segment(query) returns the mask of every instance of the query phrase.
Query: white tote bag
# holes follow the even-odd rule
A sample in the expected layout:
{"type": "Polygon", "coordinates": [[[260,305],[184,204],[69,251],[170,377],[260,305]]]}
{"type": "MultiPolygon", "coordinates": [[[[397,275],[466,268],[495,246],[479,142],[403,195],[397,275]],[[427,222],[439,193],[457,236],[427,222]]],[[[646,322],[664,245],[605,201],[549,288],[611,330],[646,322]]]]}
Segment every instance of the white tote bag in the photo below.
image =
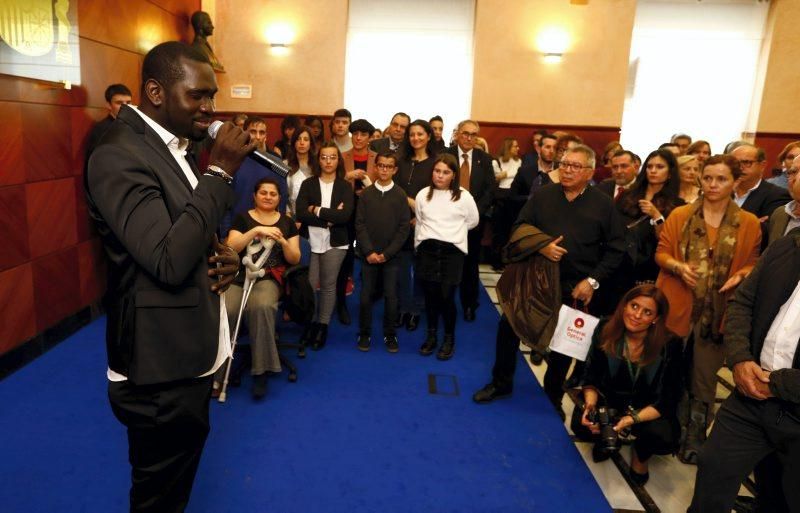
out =
{"type": "Polygon", "coordinates": [[[593,334],[599,322],[599,319],[584,312],[566,305],[561,305],[559,312],[557,325],[549,346],[550,350],[575,358],[581,361],[585,361],[591,345],[593,334]]]}

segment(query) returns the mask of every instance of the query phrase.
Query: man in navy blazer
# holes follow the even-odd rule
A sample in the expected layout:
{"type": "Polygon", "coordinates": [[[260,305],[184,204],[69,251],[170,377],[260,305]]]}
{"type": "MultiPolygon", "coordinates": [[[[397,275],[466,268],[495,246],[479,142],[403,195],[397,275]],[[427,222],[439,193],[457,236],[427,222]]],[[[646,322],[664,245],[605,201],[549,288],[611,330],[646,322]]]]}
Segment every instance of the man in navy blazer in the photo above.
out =
{"type": "Polygon", "coordinates": [[[127,429],[132,482],[130,493],[130,511],[179,512],[185,509],[208,431],[208,404],[213,373],[225,360],[231,348],[220,329],[220,296],[238,270],[238,258],[233,250],[219,244],[215,234],[220,220],[233,201],[230,179],[253,146],[245,132],[230,123],[223,125],[211,150],[209,167],[202,176],[186,153],[189,140],[203,140],[211,120],[217,83],[207,58],[187,44],[170,42],[158,45],[145,56],[142,67],[141,105],[137,108],[122,106],[118,116],[90,158],[86,179],[89,210],[110,261],[106,296],[109,397],[114,414],[127,429]]]}
{"type": "Polygon", "coordinates": [[[476,202],[481,219],[479,225],[468,232],[468,253],[465,259],[460,290],[460,298],[465,321],[473,321],[475,317],[475,311],[478,306],[480,242],[484,227],[486,215],[492,203],[496,184],[492,162],[492,156],[474,146],[479,133],[479,124],[472,120],[464,120],[458,124],[456,138],[456,145],[444,151],[456,157],[459,166],[463,169],[466,164],[469,168],[469,180],[468,184],[462,181],[462,186],[468,190],[476,202]]]}

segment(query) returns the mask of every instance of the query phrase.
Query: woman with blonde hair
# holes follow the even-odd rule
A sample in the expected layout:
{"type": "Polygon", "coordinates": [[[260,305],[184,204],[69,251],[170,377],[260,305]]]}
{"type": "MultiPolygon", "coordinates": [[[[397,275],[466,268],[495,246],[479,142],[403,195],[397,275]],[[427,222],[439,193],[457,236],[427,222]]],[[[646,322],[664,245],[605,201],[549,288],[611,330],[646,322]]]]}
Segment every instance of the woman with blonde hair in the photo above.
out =
{"type": "Polygon", "coordinates": [[[696,156],[692,155],[684,155],[677,158],[680,181],[679,192],[679,197],[684,200],[687,204],[694,202],[699,197],[700,193],[699,179],[700,175],[700,163],[696,156]]]}

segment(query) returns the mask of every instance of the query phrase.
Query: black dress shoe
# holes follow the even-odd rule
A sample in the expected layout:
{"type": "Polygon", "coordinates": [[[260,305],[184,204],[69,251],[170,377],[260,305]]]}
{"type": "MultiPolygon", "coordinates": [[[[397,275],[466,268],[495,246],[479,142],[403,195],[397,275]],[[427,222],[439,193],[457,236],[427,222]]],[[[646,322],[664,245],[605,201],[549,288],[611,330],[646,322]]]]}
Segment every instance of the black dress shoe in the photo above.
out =
{"type": "Polygon", "coordinates": [[[328,325],[319,323],[318,322],[317,327],[312,344],[312,350],[317,351],[324,347],[326,343],[328,330],[328,325]]]}
{"type": "Polygon", "coordinates": [[[419,351],[422,356],[428,356],[432,354],[436,349],[438,344],[437,337],[437,329],[427,329],[427,336],[419,351]]]}
{"type": "Polygon", "coordinates": [[[267,372],[257,375],[253,375],[252,394],[253,398],[257,399],[261,399],[266,395],[267,389],[267,372]]]}
{"type": "Polygon", "coordinates": [[[442,345],[436,355],[437,359],[442,361],[449,360],[454,354],[454,335],[450,334],[445,334],[444,339],[442,345]]]}
{"type": "Polygon", "coordinates": [[[412,332],[416,330],[418,326],[419,322],[419,315],[413,314],[409,314],[406,320],[405,325],[406,330],[412,332]]]}
{"type": "Polygon", "coordinates": [[[351,318],[348,310],[344,302],[339,302],[341,303],[337,303],[337,315],[338,319],[341,324],[346,326],[351,324],[351,318]]]}
{"type": "Polygon", "coordinates": [[[470,322],[474,321],[476,316],[475,315],[475,309],[472,307],[466,307],[465,309],[464,307],[464,312],[463,316],[465,321],[470,322]]]}
{"type": "Polygon", "coordinates": [[[641,474],[634,471],[631,467],[629,474],[631,481],[635,484],[642,486],[648,482],[649,478],[649,471],[641,474]]]}
{"type": "Polygon", "coordinates": [[[510,397],[512,393],[510,388],[506,389],[499,388],[493,383],[489,383],[473,395],[473,400],[477,403],[489,403],[496,399],[501,399],[510,397]]]}

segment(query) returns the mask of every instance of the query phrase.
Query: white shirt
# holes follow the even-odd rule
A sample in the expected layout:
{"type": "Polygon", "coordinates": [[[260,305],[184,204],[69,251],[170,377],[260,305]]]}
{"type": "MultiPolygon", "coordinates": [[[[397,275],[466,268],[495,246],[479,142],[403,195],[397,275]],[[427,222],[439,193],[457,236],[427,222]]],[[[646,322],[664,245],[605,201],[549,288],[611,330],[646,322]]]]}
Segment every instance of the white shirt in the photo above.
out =
{"type": "MultiPolygon", "coordinates": [[[[331,249],[330,240],[330,232],[329,228],[318,227],[314,226],[309,226],[309,242],[312,253],[324,253],[331,249]]],[[[321,194],[321,208],[331,208],[332,193],[334,182],[327,183],[318,178],[320,186],[321,194]]],[[[338,249],[348,249],[348,245],[336,247],[338,249]]]]}
{"type": "Polygon", "coordinates": [[[734,192],[734,200],[739,207],[741,207],[748,197],[751,192],[760,186],[762,180],[759,180],[752,188],[747,191],[744,195],[740,196],[734,192]]]}
{"type": "Polygon", "coordinates": [[[334,137],[334,141],[341,154],[353,149],[351,136],[346,135],[341,139],[334,137]]]}
{"type": "MultiPolygon", "coordinates": [[[[167,146],[174,159],[184,173],[194,190],[199,182],[186,159],[186,150],[188,146],[188,139],[179,138],[168,131],[147,115],[138,110],[135,106],[131,106],[142,118],[159,136],[167,146]]],[[[231,357],[231,340],[224,294],[220,299],[220,316],[219,339],[216,359],[211,369],[198,377],[203,377],[213,374],[220,368],[227,358],[231,357]]],[[[110,366],[107,370],[107,380],[114,382],[126,381],[127,377],[110,369],[110,366]]]]}
{"type": "Polygon", "coordinates": [[[788,368],[792,368],[793,361],[800,337],[800,281],[792,294],[779,310],[765,338],[759,360],[763,369],[770,371],[788,368]]]}
{"type": "Polygon", "coordinates": [[[452,243],[465,254],[468,254],[467,232],[477,226],[479,221],[479,215],[475,201],[471,194],[462,187],[459,201],[452,201],[451,191],[434,189],[431,201],[426,200],[430,186],[422,189],[417,195],[415,199],[416,225],[414,235],[414,244],[415,248],[424,240],[430,239],[452,243]]]}
{"type": "Polygon", "coordinates": [[[394,186],[394,182],[390,181],[389,185],[385,186],[383,186],[376,180],[373,185],[377,188],[376,189],[383,193],[385,193],[392,189],[394,186]]]}
{"type": "Polygon", "coordinates": [[[471,174],[473,150],[465,151],[460,148],[461,147],[456,146],[458,150],[458,163],[459,169],[463,163],[465,153],[467,156],[467,160],[469,168],[471,174]]]}
{"type": "Polygon", "coordinates": [[[495,160],[492,161],[495,176],[497,176],[504,171],[507,176],[498,183],[498,188],[503,189],[509,189],[521,165],[521,159],[511,159],[507,162],[495,160]]]}
{"type": "Polygon", "coordinates": [[[796,201],[792,200],[785,206],[785,210],[789,217],[789,222],[788,220],[787,226],[784,232],[784,236],[790,231],[796,227],[800,226],[800,218],[794,212],[798,205],[796,201]]]}
{"type": "Polygon", "coordinates": [[[297,218],[296,213],[296,201],[302,182],[312,175],[311,169],[307,166],[300,166],[297,172],[287,176],[287,186],[289,197],[287,203],[288,214],[295,219],[297,218]]]}

